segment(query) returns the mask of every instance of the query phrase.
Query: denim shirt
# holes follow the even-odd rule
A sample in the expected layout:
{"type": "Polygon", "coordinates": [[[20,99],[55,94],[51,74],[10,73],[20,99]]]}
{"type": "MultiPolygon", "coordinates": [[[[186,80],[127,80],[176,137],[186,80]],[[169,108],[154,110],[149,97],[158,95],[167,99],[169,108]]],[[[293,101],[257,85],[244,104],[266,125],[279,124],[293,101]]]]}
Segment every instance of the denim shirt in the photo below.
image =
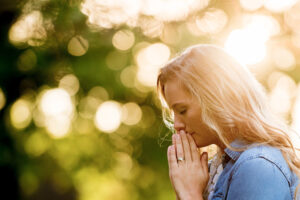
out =
{"type": "MultiPolygon", "coordinates": [[[[233,151],[228,148],[224,150],[228,157],[227,163],[224,163],[224,168],[216,184],[214,193],[211,200],[294,200],[294,195],[296,187],[299,182],[299,179],[294,172],[291,171],[280,150],[276,148],[266,145],[255,146],[246,144],[240,140],[235,140],[230,145],[237,148],[247,146],[247,148],[244,152],[233,151]]],[[[300,200],[300,188],[298,191],[298,196],[297,200],[300,200]]]]}

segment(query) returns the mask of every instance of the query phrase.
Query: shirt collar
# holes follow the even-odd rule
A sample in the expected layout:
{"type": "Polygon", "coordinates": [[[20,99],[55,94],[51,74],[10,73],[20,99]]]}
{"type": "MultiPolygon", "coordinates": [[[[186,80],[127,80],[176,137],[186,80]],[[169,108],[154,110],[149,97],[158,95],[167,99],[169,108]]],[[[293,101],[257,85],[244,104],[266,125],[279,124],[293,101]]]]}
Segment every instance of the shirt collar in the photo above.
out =
{"type": "MultiPolygon", "coordinates": [[[[224,151],[229,157],[235,161],[237,160],[242,153],[242,151],[234,151],[230,149],[228,147],[224,149],[224,151]]],[[[230,147],[231,146],[235,148],[241,148],[249,145],[245,142],[241,140],[237,139],[235,140],[234,141],[230,143],[230,147]]]]}

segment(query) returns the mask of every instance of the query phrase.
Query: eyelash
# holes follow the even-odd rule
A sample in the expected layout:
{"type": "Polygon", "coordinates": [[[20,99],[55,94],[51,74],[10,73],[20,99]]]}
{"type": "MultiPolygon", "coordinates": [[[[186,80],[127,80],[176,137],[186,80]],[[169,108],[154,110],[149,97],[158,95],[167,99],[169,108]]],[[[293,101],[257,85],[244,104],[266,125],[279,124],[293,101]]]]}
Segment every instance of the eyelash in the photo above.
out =
{"type": "Polygon", "coordinates": [[[187,111],[185,110],[181,111],[178,113],[183,114],[187,111]]]}

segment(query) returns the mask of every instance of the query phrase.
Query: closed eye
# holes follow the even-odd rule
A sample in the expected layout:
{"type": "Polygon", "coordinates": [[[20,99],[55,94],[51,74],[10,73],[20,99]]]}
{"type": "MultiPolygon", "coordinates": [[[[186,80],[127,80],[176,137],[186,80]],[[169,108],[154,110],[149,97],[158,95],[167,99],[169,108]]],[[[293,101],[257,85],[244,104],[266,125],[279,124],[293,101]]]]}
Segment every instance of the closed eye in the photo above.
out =
{"type": "Polygon", "coordinates": [[[186,109],[179,112],[181,114],[185,114],[186,113],[186,109]]]}

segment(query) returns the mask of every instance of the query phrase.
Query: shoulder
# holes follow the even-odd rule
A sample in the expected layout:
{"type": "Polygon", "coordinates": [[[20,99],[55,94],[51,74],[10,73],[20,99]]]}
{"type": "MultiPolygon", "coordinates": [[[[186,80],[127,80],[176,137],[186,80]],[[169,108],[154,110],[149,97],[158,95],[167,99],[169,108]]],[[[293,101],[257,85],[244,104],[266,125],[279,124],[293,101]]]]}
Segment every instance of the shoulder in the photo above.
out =
{"type": "Polygon", "coordinates": [[[292,177],[292,173],[280,150],[277,148],[266,145],[261,145],[257,146],[249,146],[249,148],[242,153],[236,162],[235,165],[233,173],[234,173],[238,170],[252,170],[247,168],[251,168],[253,164],[254,164],[258,165],[254,168],[261,170],[261,171],[265,170],[269,170],[270,166],[271,167],[278,172],[280,172],[288,182],[291,186],[292,177]]]}
{"type": "Polygon", "coordinates": [[[228,199],[235,199],[237,198],[242,199],[244,198],[248,200],[251,199],[292,199],[292,197],[289,184],[285,176],[275,164],[261,157],[249,157],[236,168],[231,178],[231,181],[228,192],[228,199]]]}

